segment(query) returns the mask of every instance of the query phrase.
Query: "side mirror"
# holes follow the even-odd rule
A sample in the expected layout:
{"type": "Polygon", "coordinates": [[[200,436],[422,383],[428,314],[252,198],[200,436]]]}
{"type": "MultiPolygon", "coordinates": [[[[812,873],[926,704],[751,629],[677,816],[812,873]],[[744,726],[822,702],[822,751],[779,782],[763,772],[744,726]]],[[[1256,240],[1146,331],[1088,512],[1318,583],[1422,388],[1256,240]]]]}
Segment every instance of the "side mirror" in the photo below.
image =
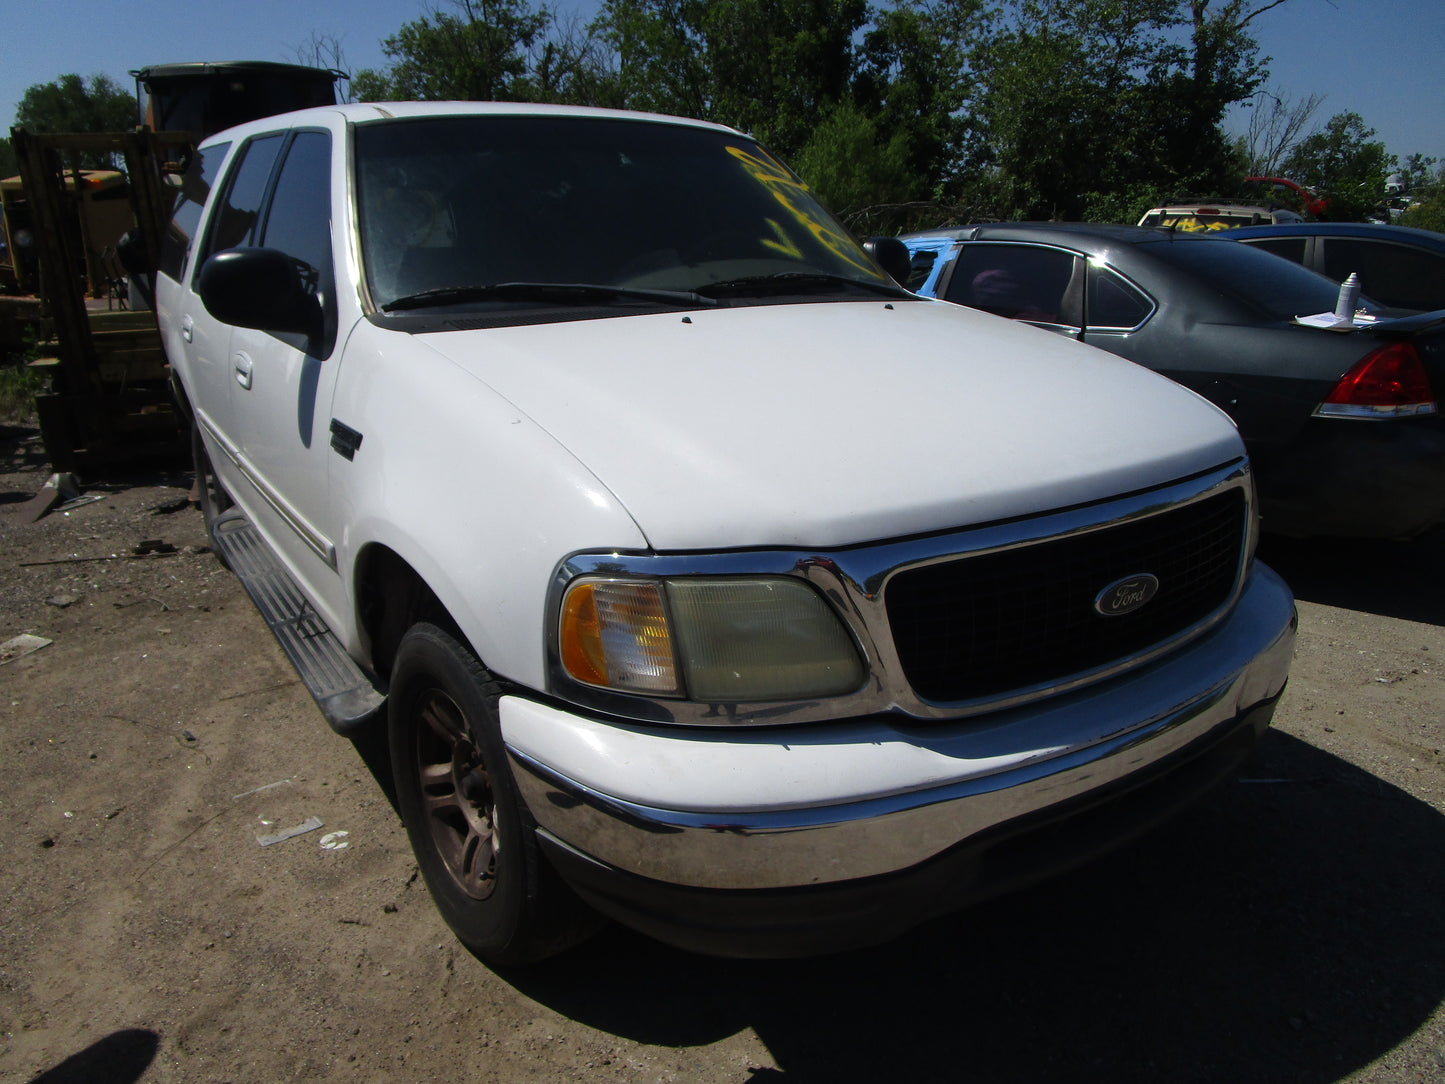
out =
{"type": "Polygon", "coordinates": [[[885,272],[906,289],[911,273],[911,255],[905,244],[896,237],[873,237],[866,241],[863,246],[885,272]]]}
{"type": "Polygon", "coordinates": [[[317,292],[317,271],[278,250],[262,248],[239,248],[216,253],[207,260],[200,272],[197,291],[210,315],[225,324],[277,333],[298,333],[317,338],[323,330],[323,311],[317,292]]]}

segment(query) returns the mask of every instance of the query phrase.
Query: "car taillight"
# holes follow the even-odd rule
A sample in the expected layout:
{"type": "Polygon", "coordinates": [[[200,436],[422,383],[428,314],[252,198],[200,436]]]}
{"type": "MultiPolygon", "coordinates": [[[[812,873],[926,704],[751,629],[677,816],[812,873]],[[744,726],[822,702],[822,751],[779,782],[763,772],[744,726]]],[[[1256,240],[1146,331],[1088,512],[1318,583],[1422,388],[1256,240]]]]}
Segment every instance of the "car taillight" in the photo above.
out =
{"type": "Polygon", "coordinates": [[[1414,345],[1406,342],[1396,342],[1372,351],[1351,368],[1314,412],[1316,416],[1367,419],[1379,419],[1436,413],[1437,406],[1424,366],[1414,345]]]}

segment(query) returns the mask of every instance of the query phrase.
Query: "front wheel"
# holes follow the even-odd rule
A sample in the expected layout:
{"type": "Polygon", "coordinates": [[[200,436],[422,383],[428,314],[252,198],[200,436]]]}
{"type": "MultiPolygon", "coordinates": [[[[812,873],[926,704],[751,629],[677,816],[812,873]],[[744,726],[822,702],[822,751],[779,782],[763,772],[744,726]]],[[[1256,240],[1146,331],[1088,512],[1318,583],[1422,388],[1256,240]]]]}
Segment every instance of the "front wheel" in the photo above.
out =
{"type": "Polygon", "coordinates": [[[579,904],[546,864],[538,849],[531,817],[520,799],[506,759],[496,708],[499,686],[467,649],[439,627],[418,623],[407,632],[398,647],[389,692],[389,745],[399,807],[418,865],[439,912],[460,941],[489,964],[515,964],[533,961],[562,950],[586,935],[591,925],[579,904]]]}

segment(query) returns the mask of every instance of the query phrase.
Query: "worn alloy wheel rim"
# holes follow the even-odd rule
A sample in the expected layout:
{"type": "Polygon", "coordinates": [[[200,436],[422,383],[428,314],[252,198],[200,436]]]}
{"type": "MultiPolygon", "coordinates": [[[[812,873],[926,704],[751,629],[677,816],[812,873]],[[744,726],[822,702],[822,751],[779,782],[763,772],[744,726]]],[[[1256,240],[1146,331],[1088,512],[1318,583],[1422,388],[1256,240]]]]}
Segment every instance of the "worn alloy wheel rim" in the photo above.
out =
{"type": "Polygon", "coordinates": [[[418,696],[416,715],[417,767],[424,813],[434,846],[458,888],[474,899],[488,899],[495,889],[499,846],[494,793],[486,763],[471,735],[460,707],[442,690],[431,687],[418,696]]]}

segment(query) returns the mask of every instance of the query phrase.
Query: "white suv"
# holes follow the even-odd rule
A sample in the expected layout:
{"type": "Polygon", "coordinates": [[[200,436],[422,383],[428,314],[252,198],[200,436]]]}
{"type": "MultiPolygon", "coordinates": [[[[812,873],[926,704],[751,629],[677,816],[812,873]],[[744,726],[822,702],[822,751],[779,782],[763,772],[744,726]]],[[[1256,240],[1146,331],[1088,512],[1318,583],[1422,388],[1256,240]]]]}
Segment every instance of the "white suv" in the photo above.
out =
{"type": "Polygon", "coordinates": [[[1295,612],[1287,587],[1256,561],[1250,465],[1226,416],[1175,384],[1115,357],[984,314],[917,298],[890,281],[785,167],[736,130],[675,118],[522,105],[388,104],[323,108],[256,122],[207,139],[192,163],[161,260],[158,315],[194,436],[209,528],[335,727],[361,727],[385,710],[400,808],[428,888],[458,938],[488,961],[529,960],[570,943],[598,910],[679,945],[720,952],[796,955],[887,937],[929,916],[1033,878],[1138,831],[1231,770],[1267,726],[1291,660],[1295,612]]]}
{"type": "Polygon", "coordinates": [[[1215,202],[1194,202],[1154,208],[1146,212],[1137,224],[1141,226],[1160,226],[1188,232],[1216,231],[1255,225],[1305,221],[1299,213],[1283,207],[1215,202]]]}

